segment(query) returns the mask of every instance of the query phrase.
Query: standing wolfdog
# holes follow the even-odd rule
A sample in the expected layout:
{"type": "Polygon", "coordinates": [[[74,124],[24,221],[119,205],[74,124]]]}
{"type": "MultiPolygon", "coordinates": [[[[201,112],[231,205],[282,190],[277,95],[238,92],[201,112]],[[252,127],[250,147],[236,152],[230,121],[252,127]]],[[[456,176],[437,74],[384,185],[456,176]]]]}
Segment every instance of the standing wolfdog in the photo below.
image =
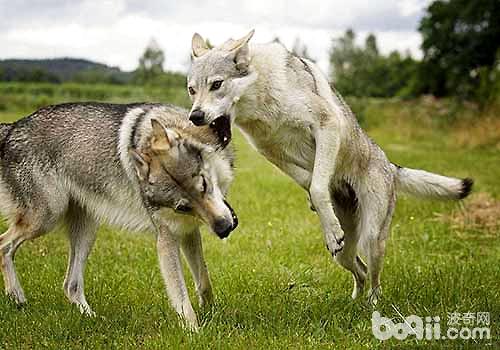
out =
{"type": "Polygon", "coordinates": [[[217,132],[227,138],[231,135],[229,125],[234,121],[255,148],[309,193],[312,206],[319,215],[327,248],[339,264],[351,272],[354,277],[353,299],[362,293],[367,276],[371,279],[370,302],[376,303],[380,293],[380,276],[387,237],[398,191],[405,192],[425,198],[460,199],[469,195],[473,180],[447,177],[423,171],[400,167],[391,163],[381,149],[363,132],[350,109],[339,94],[329,86],[328,81],[312,61],[290,54],[280,43],[248,45],[253,35],[252,31],[240,40],[229,40],[219,47],[209,48],[201,36],[195,33],[192,42],[192,64],[188,79],[188,91],[192,101],[190,120],[197,125],[211,124],[214,119],[223,117],[230,121],[218,124],[217,132]],[[367,266],[360,257],[360,253],[367,258],[367,266]]]}
{"type": "Polygon", "coordinates": [[[198,323],[186,290],[179,253],[181,247],[191,269],[201,304],[208,303],[212,298],[211,284],[203,256],[199,230],[200,220],[208,224],[219,237],[224,238],[237,226],[237,218],[224,197],[232,178],[232,153],[230,149],[221,147],[217,137],[211,128],[196,128],[187,121],[187,111],[169,105],[145,104],[122,105],[94,103],[77,103],[45,107],[14,124],[0,124],[0,203],[2,212],[9,220],[9,228],[0,238],[0,257],[6,293],[18,303],[24,303],[26,298],[16,275],[13,261],[16,250],[24,241],[36,238],[52,230],[61,218],[68,225],[70,248],[68,267],[64,283],[65,294],[84,314],[95,315],[85,299],[83,278],[85,263],[94,242],[99,222],[105,220],[111,224],[138,230],[154,230],[157,234],[157,247],[161,270],[172,306],[191,328],[196,328],[198,323]]]}

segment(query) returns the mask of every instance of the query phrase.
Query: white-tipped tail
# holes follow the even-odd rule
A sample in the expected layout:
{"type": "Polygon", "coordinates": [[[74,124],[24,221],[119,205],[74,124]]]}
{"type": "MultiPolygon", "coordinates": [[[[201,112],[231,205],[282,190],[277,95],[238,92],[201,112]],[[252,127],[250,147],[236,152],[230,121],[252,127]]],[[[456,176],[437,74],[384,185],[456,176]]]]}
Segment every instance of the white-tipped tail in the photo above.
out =
{"type": "Polygon", "coordinates": [[[404,168],[396,166],[396,185],[398,191],[413,195],[422,198],[448,200],[456,200],[464,198],[469,195],[472,189],[473,180],[469,178],[461,179],[439,175],[422,170],[404,168]]]}

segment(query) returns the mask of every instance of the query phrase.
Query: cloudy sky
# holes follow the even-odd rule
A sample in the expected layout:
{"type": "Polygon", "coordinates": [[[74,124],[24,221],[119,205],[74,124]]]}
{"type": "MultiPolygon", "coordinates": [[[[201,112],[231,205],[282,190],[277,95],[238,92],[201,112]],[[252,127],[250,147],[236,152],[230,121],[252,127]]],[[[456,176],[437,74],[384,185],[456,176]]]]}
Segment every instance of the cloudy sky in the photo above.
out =
{"type": "Polygon", "coordinates": [[[420,36],[416,30],[418,23],[429,0],[311,0],[296,1],[276,0],[210,0],[51,0],[0,0],[0,58],[35,58],[76,57],[94,60],[127,70],[136,68],[139,57],[150,40],[154,37],[166,55],[165,68],[177,71],[186,71],[189,65],[189,53],[192,34],[198,32],[215,44],[223,42],[229,37],[241,37],[254,27],[256,32],[253,41],[265,42],[277,37],[290,49],[297,37],[307,45],[310,55],[317,60],[323,70],[328,70],[328,52],[332,38],[340,36],[347,28],[354,28],[360,43],[370,31],[376,34],[380,50],[385,53],[395,50],[410,51],[414,57],[420,57],[420,36]]]}

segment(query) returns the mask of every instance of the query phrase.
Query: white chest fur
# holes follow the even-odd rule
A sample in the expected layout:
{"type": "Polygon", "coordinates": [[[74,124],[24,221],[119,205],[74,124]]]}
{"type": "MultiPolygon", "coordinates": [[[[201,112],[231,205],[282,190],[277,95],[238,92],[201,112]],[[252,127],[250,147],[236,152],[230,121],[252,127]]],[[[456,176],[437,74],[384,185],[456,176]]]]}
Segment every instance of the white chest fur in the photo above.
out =
{"type": "Polygon", "coordinates": [[[236,120],[236,124],[241,130],[250,143],[271,162],[286,172],[286,168],[287,164],[292,164],[301,168],[311,171],[314,163],[315,145],[310,123],[304,120],[281,116],[269,118],[265,116],[254,115],[252,118],[242,118],[236,120]]]}

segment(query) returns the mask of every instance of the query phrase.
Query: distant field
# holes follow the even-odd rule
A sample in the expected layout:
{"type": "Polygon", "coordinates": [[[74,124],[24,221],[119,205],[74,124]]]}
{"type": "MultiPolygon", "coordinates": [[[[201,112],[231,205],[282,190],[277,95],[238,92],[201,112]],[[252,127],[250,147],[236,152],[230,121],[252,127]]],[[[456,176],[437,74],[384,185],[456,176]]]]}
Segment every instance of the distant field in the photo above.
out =
{"type": "MultiPolygon", "coordinates": [[[[171,348],[200,349],[206,348],[251,349],[322,348],[365,349],[393,347],[418,348],[457,348],[465,346],[477,349],[500,347],[500,233],[497,224],[500,219],[500,159],[497,136],[477,131],[483,121],[472,118],[480,112],[472,107],[456,107],[452,102],[419,100],[410,101],[388,100],[351,100],[370,136],[384,148],[391,160],[399,164],[462,177],[469,176],[476,180],[475,194],[462,203],[425,202],[403,197],[399,199],[391,231],[382,278],[384,296],[377,309],[382,315],[402,323],[400,315],[440,316],[442,330],[446,330],[448,313],[490,312],[492,340],[416,340],[411,336],[402,341],[393,339],[382,343],[371,334],[372,309],[362,300],[350,300],[352,284],[351,275],[336,265],[325,249],[317,217],[309,210],[306,193],[252,150],[237,132],[235,139],[237,154],[236,177],[229,200],[239,216],[240,226],[227,240],[221,241],[204,230],[205,253],[216,295],[216,304],[211,310],[198,312],[204,325],[200,333],[191,335],[179,327],[175,315],[168,304],[158,267],[153,236],[121,232],[104,227],[100,231],[86,274],[86,295],[99,317],[92,319],[84,318],[65,299],[62,288],[67,256],[67,244],[63,233],[54,233],[24,245],[16,257],[18,272],[28,299],[28,306],[18,309],[4,297],[0,297],[0,348],[86,348],[148,349],[171,348]]],[[[154,88],[76,85],[0,84],[0,120],[13,121],[46,104],[80,100],[95,100],[119,102],[154,101],[188,105],[186,91],[154,88]]],[[[196,302],[190,276],[188,278],[192,300],[196,302]]]]}
{"type": "Polygon", "coordinates": [[[102,101],[119,103],[132,102],[169,102],[174,104],[187,106],[189,102],[186,91],[178,88],[170,88],[148,87],[128,85],[109,85],[101,84],[97,85],[68,83],[62,84],[38,83],[0,83],[0,113],[25,112],[33,110],[46,105],[58,103],[80,101],[102,101]]]}

